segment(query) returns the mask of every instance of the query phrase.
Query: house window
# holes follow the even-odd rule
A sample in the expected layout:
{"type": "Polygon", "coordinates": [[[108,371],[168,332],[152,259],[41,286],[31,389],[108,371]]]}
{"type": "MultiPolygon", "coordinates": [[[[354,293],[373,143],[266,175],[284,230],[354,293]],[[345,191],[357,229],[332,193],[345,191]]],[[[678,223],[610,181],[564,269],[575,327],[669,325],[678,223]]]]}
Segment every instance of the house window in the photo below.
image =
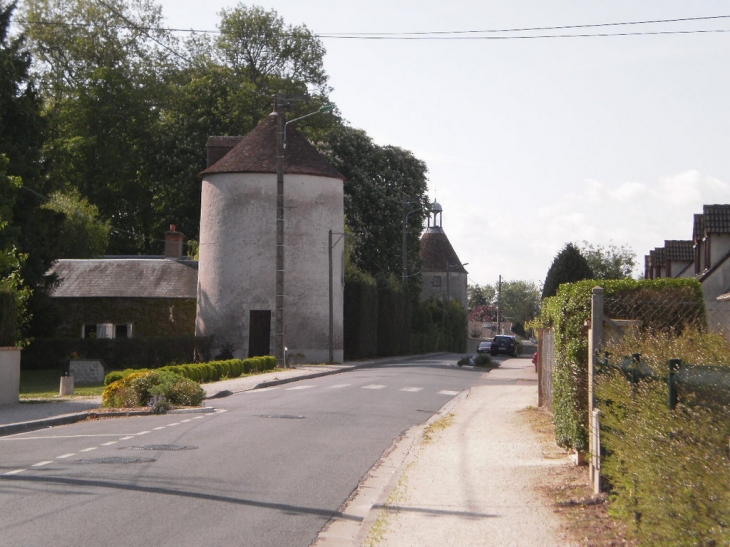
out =
{"type": "Polygon", "coordinates": [[[435,287],[440,287],[441,285],[441,276],[433,276],[433,278],[432,285],[435,287]]]}
{"type": "Polygon", "coordinates": [[[114,338],[132,338],[132,324],[116,324],[115,327],[114,338]]]}
{"type": "Polygon", "coordinates": [[[123,324],[102,323],[98,324],[84,324],[82,330],[82,338],[103,338],[107,339],[118,338],[128,338],[132,337],[132,324],[123,324]]]}

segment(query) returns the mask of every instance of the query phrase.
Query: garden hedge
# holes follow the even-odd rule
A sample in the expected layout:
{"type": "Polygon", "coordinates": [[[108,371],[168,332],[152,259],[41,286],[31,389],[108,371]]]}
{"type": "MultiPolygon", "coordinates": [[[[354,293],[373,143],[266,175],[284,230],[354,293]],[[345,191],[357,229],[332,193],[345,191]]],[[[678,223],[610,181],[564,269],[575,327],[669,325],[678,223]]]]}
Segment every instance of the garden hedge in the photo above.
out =
{"type": "Polygon", "coordinates": [[[554,331],[556,362],[553,379],[553,416],[555,424],[557,444],[565,448],[585,452],[588,447],[587,385],[588,343],[587,323],[591,315],[591,296],[593,287],[600,286],[604,289],[605,313],[611,318],[640,320],[644,330],[668,330],[680,331],[685,325],[692,325],[700,329],[706,328],[705,308],[700,283],[694,279],[673,279],[641,280],[625,279],[621,280],[589,280],[560,285],[556,295],[545,299],[536,326],[549,327],[554,331]]]}

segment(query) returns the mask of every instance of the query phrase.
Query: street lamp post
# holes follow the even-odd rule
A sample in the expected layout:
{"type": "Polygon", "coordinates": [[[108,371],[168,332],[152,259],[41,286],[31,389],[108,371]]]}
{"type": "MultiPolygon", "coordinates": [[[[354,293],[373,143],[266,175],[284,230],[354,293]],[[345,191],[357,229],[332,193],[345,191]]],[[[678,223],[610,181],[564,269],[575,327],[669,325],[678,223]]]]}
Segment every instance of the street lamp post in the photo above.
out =
{"type": "Polygon", "coordinates": [[[276,228],[276,297],[275,320],[275,355],[278,366],[283,368],[287,366],[286,359],[286,350],[284,338],[284,296],[285,278],[284,243],[285,239],[284,228],[284,154],[286,146],[286,129],[289,124],[319,113],[325,112],[334,109],[334,104],[325,105],[315,111],[287,122],[284,118],[284,107],[285,101],[283,96],[280,94],[276,96],[275,111],[277,115],[277,190],[276,207],[277,211],[276,228]]]}
{"type": "Polygon", "coordinates": [[[447,302],[450,302],[450,271],[454,269],[468,265],[470,263],[456,264],[451,264],[447,262],[447,266],[446,273],[447,271],[446,282],[446,296],[447,302]]]}

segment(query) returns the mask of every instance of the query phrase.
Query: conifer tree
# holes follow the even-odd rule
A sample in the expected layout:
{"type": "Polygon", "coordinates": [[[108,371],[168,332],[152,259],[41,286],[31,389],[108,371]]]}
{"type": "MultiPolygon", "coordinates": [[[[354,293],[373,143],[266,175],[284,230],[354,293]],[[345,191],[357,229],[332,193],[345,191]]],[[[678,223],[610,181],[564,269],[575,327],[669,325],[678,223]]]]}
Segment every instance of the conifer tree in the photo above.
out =
{"type": "Polygon", "coordinates": [[[572,243],[568,243],[558,254],[554,260],[548,272],[543,288],[542,299],[556,295],[559,286],[564,283],[569,283],[593,278],[593,273],[586,259],[572,243]]]}

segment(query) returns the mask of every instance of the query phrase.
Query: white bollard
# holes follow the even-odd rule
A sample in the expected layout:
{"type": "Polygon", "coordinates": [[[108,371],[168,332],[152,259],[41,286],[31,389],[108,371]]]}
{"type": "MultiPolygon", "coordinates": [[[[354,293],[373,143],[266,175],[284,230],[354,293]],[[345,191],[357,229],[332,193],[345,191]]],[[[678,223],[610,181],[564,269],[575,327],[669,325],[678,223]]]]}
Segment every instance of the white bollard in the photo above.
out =
{"type": "Polygon", "coordinates": [[[61,396],[68,395],[72,395],[74,392],[74,376],[62,376],[60,380],[60,386],[59,395],[61,396]]]}

